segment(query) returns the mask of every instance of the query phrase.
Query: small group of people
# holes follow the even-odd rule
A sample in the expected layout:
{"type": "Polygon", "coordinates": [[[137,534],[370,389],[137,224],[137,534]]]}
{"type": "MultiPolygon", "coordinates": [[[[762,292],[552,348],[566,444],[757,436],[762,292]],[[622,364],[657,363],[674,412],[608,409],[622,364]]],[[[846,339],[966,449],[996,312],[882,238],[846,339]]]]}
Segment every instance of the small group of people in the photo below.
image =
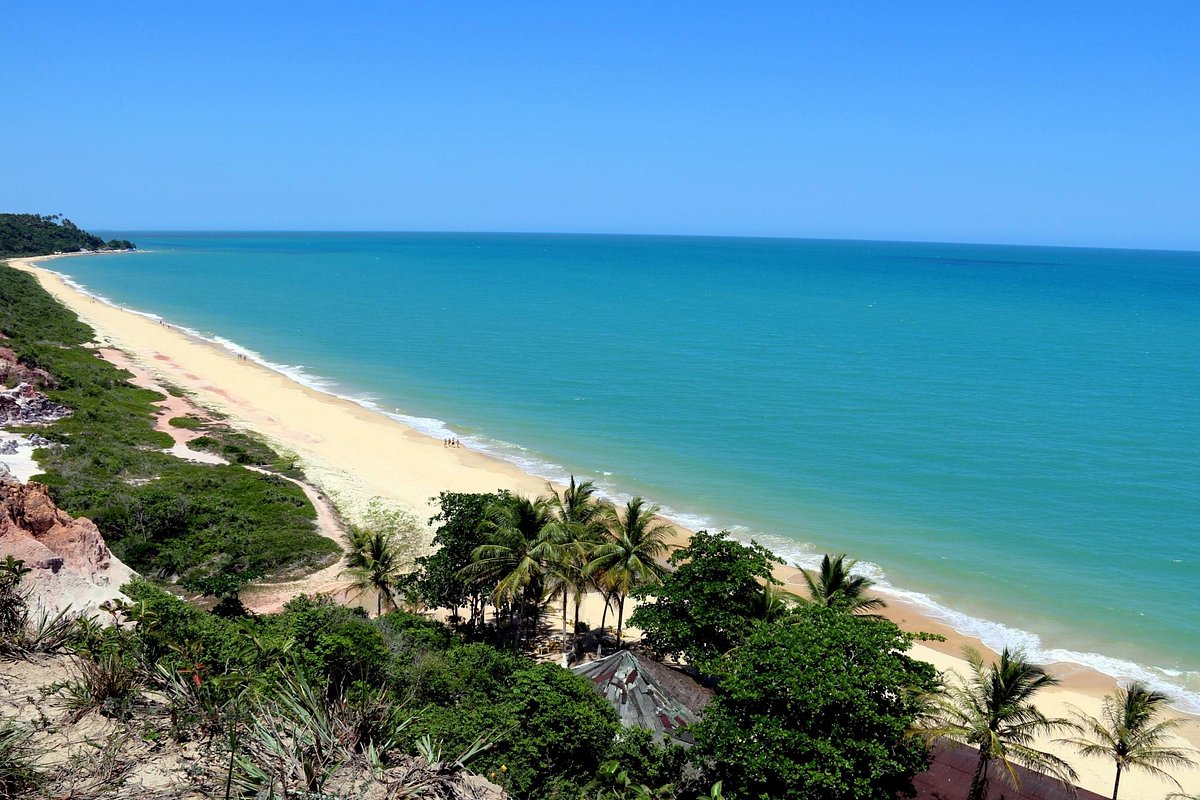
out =
{"type": "Polygon", "coordinates": [[[460,448],[462,443],[456,438],[447,438],[443,440],[444,447],[455,448],[460,448]]]}

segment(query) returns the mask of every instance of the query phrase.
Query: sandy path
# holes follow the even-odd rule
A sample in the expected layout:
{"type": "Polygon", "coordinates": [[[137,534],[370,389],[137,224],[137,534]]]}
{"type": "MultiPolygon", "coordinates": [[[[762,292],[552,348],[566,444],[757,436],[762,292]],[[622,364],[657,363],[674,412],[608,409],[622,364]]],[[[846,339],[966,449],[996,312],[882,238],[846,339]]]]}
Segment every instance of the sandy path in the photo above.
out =
{"type": "MultiPolygon", "coordinates": [[[[468,449],[446,449],[440,442],[351,402],[317,392],[216,345],[196,339],[167,324],[102,303],[72,288],[56,273],[31,266],[51,259],[10,259],[12,265],[33,273],[44,287],[94,329],[102,343],[126,352],[155,378],[184,388],[200,405],[228,415],[230,424],[257,432],[278,448],[297,453],[308,477],[352,520],[374,498],[380,498],[425,520],[435,511],[430,501],[439,491],[488,492],[501,488],[532,495],[544,491],[545,482],[509,464],[468,449]]],[[[1047,713],[1058,714],[1070,704],[1098,715],[1103,695],[1116,687],[1113,679],[1078,665],[1052,665],[1062,684],[1039,695],[1039,704],[1047,713]]],[[[914,653],[942,668],[964,673],[968,668],[960,653],[964,643],[988,652],[981,642],[964,637],[911,606],[891,601],[888,615],[903,628],[944,634],[948,642],[915,646],[914,653]]],[[[1081,775],[1080,785],[1106,796],[1111,794],[1112,770],[1107,763],[1066,754],[1081,775]]],[[[1136,773],[1122,778],[1123,797],[1141,800],[1160,800],[1176,789],[1170,783],[1136,773]]],[[[1187,716],[1177,745],[1193,748],[1200,744],[1200,718],[1187,716]]],[[[336,591],[338,578],[330,567],[295,584],[336,591]]],[[[1200,769],[1175,772],[1187,791],[1200,793],[1200,769]]],[[[790,567],[777,570],[778,578],[795,587],[799,571],[790,567]]],[[[601,603],[595,602],[585,617],[593,626],[599,625],[601,603]]],[[[273,607],[279,597],[255,598],[264,608],[273,607]]],[[[680,541],[690,533],[680,528],[680,541]]],[[[557,627],[557,616],[547,624],[557,627]]]]}
{"type": "MultiPolygon", "coordinates": [[[[345,567],[343,558],[339,557],[333,564],[295,580],[256,584],[246,587],[241,593],[240,598],[247,608],[256,613],[275,613],[281,611],[287,601],[303,594],[312,595],[330,595],[344,599],[351,582],[341,574],[345,567]]],[[[313,487],[301,481],[281,475],[302,489],[316,510],[318,530],[325,536],[335,541],[344,553],[348,547],[348,535],[346,529],[329,500],[313,487]]],[[[275,474],[264,470],[250,467],[265,474],[275,474]]]]}
{"type": "MultiPolygon", "coordinates": [[[[182,459],[215,464],[227,464],[226,460],[216,454],[188,449],[187,443],[203,435],[204,431],[176,427],[169,424],[169,420],[182,416],[210,419],[208,412],[185,397],[170,394],[150,374],[123,351],[112,348],[98,348],[96,353],[112,364],[133,374],[130,384],[165,394],[165,399],[155,403],[161,410],[156,417],[155,428],[170,435],[176,442],[169,452],[182,459]]],[[[278,582],[254,584],[243,590],[241,597],[247,608],[257,613],[279,612],[287,601],[302,594],[320,594],[343,595],[350,583],[342,576],[343,560],[340,556],[332,565],[298,579],[278,582]]],[[[260,473],[280,477],[293,483],[303,491],[313,505],[316,513],[316,526],[321,535],[334,541],[344,553],[348,546],[347,531],[329,499],[305,482],[249,465],[247,468],[260,473]]]]}

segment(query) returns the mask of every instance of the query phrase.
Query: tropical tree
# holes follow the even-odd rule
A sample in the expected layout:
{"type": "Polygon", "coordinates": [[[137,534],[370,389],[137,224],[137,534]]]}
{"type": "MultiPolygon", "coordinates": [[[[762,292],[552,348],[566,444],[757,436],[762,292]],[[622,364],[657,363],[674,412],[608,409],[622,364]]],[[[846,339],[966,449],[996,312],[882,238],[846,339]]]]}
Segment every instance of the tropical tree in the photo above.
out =
{"type": "MultiPolygon", "coordinates": [[[[727,532],[700,531],[693,536],[687,546],[672,553],[669,560],[675,568],[653,590],[654,600],[638,605],[629,622],[643,631],[643,642],[660,656],[684,657],[701,672],[719,668],[718,657],[739,644],[763,618],[763,583],[778,583],[772,576],[773,565],[784,562],[755,541],[746,546],[732,539],[727,532]]],[[[633,592],[635,597],[643,597],[641,590],[633,592]]]]}
{"type": "Polygon", "coordinates": [[[403,512],[385,508],[380,502],[374,500],[364,514],[364,525],[351,526],[348,533],[350,547],[345,557],[345,567],[340,574],[350,576],[356,598],[369,591],[375,592],[377,597],[377,614],[396,607],[395,599],[398,588],[412,567],[419,543],[419,523],[403,512]]]}
{"type": "Polygon", "coordinates": [[[765,622],[773,623],[791,619],[800,619],[796,616],[796,599],[794,595],[775,584],[767,582],[761,588],[761,593],[757,599],[757,606],[758,618],[765,622]]]}
{"type": "Polygon", "coordinates": [[[470,564],[473,551],[482,544],[486,544],[487,534],[482,528],[487,508],[500,497],[495,493],[464,493],[442,492],[435,499],[440,509],[429,521],[430,525],[438,525],[432,543],[435,550],[431,555],[416,559],[418,570],[415,585],[421,599],[431,607],[452,609],[457,617],[459,607],[468,605],[472,624],[483,615],[486,597],[491,588],[478,579],[469,579],[461,572],[470,564]]]}
{"type": "Polygon", "coordinates": [[[472,563],[463,570],[464,576],[486,580],[493,585],[491,600],[497,606],[504,604],[515,613],[518,644],[523,638],[526,610],[529,605],[540,603],[545,591],[546,566],[557,555],[554,537],[548,529],[550,518],[548,503],[544,498],[531,499],[503,492],[500,497],[487,507],[483,529],[489,533],[489,543],[476,547],[472,554],[472,563]]]}
{"type": "Polygon", "coordinates": [[[907,655],[912,641],[889,621],[847,614],[810,604],[796,610],[804,625],[754,625],[740,645],[725,654],[721,680],[702,720],[692,728],[706,781],[718,778],[732,797],[789,800],[892,800],[912,791],[911,777],[927,767],[927,746],[910,733],[922,708],[922,697],[937,685],[934,667],[907,655]]]}
{"type": "Polygon", "coordinates": [[[585,573],[594,577],[618,602],[617,642],[619,647],[623,627],[625,602],[630,592],[636,589],[644,590],[659,583],[667,571],[660,559],[668,553],[670,546],[668,540],[675,530],[667,523],[657,518],[660,507],[646,504],[643,498],[636,497],[627,502],[622,512],[611,506],[605,507],[603,513],[607,529],[606,539],[592,551],[592,559],[585,569],[585,573]]]}
{"type": "Polygon", "coordinates": [[[551,519],[544,533],[552,542],[555,549],[551,562],[547,566],[551,593],[562,597],[562,618],[564,658],[567,650],[567,607],[569,599],[574,601],[576,631],[578,627],[582,599],[591,582],[586,570],[592,551],[602,540],[605,530],[601,512],[603,507],[594,497],[596,490],[592,481],[587,480],[577,483],[572,474],[568,485],[561,494],[551,486],[547,486],[548,492],[545,496],[551,519]]]}
{"type": "Polygon", "coordinates": [[[1169,697],[1136,681],[1127,688],[1121,688],[1105,698],[1099,718],[1076,712],[1075,716],[1082,736],[1062,740],[1077,748],[1083,755],[1104,757],[1114,761],[1116,769],[1112,798],[1117,800],[1122,772],[1132,769],[1138,769],[1180,784],[1162,768],[1190,766],[1194,762],[1185,750],[1169,746],[1167,740],[1170,730],[1179,726],[1180,719],[1156,720],[1169,702],[1169,697]]]}
{"type": "Polygon", "coordinates": [[[866,576],[850,574],[857,561],[848,560],[844,553],[832,557],[827,554],[823,557],[820,569],[816,574],[807,570],[802,570],[802,574],[809,590],[811,602],[831,608],[852,613],[866,613],[885,606],[884,600],[864,594],[873,584],[872,580],[866,576]]]}
{"type": "Polygon", "coordinates": [[[356,597],[370,591],[376,592],[377,601],[377,615],[381,615],[386,607],[390,609],[395,607],[396,585],[406,573],[390,534],[382,531],[369,531],[361,529],[352,529],[350,533],[350,549],[346,556],[346,565],[341,574],[351,576],[356,597]]]}
{"type": "Polygon", "coordinates": [[[983,800],[987,793],[992,762],[999,759],[1012,783],[1019,787],[1015,764],[1048,774],[1068,784],[1078,776],[1063,759],[1033,747],[1037,737],[1074,727],[1068,720],[1046,717],[1030,700],[1039,691],[1058,682],[1042,668],[1027,661],[1023,653],[1005,648],[996,663],[985,667],[981,654],[970,646],[964,650],[972,671],[969,677],[961,677],[942,694],[931,699],[931,720],[924,733],[928,739],[943,738],[978,747],[979,757],[967,800],[983,800]]]}

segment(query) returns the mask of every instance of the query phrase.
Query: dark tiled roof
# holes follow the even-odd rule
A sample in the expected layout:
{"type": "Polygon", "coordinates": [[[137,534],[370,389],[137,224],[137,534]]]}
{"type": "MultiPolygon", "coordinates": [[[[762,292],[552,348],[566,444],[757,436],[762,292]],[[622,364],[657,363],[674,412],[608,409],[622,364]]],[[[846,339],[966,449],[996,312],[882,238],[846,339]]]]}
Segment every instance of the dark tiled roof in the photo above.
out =
{"type": "Polygon", "coordinates": [[[691,736],[679,728],[697,722],[698,716],[672,695],[654,673],[667,668],[660,665],[649,666],[631,652],[622,650],[604,658],[575,666],[573,671],[591,680],[599,692],[616,708],[623,724],[648,729],[661,738],[669,738],[679,743],[691,743],[691,736]]]}
{"type": "MultiPolygon", "coordinates": [[[[938,741],[931,748],[931,764],[929,769],[914,778],[914,786],[917,800],[965,800],[972,782],[978,759],[978,752],[975,748],[938,741]]],[[[1019,779],[1019,790],[1011,785],[1004,776],[1005,770],[1001,763],[993,763],[990,770],[991,777],[988,800],[1108,800],[1089,791],[1065,785],[1045,775],[1018,766],[1014,767],[1019,779]]]]}

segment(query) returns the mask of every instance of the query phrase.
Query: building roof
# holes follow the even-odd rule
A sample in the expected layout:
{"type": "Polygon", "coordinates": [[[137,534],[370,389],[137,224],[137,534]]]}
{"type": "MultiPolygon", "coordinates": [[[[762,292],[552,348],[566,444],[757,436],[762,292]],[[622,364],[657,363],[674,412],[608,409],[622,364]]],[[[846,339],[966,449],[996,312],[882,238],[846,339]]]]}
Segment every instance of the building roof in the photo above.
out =
{"type": "MultiPolygon", "coordinates": [[[[939,741],[931,745],[931,762],[928,770],[916,776],[913,781],[917,800],[966,800],[978,760],[978,750],[972,747],[939,741]]],[[[992,763],[988,800],[1108,800],[1101,796],[1083,789],[1064,784],[1046,775],[1015,765],[1019,781],[1019,789],[1009,784],[1002,773],[1006,772],[1000,763],[992,763]]]]}
{"type": "Polygon", "coordinates": [[[654,673],[667,668],[656,664],[652,666],[627,650],[621,650],[604,658],[572,667],[573,671],[591,680],[598,690],[616,709],[624,725],[645,728],[661,739],[669,739],[677,743],[688,744],[692,742],[691,735],[680,729],[696,722],[700,718],[674,695],[654,673]]]}

